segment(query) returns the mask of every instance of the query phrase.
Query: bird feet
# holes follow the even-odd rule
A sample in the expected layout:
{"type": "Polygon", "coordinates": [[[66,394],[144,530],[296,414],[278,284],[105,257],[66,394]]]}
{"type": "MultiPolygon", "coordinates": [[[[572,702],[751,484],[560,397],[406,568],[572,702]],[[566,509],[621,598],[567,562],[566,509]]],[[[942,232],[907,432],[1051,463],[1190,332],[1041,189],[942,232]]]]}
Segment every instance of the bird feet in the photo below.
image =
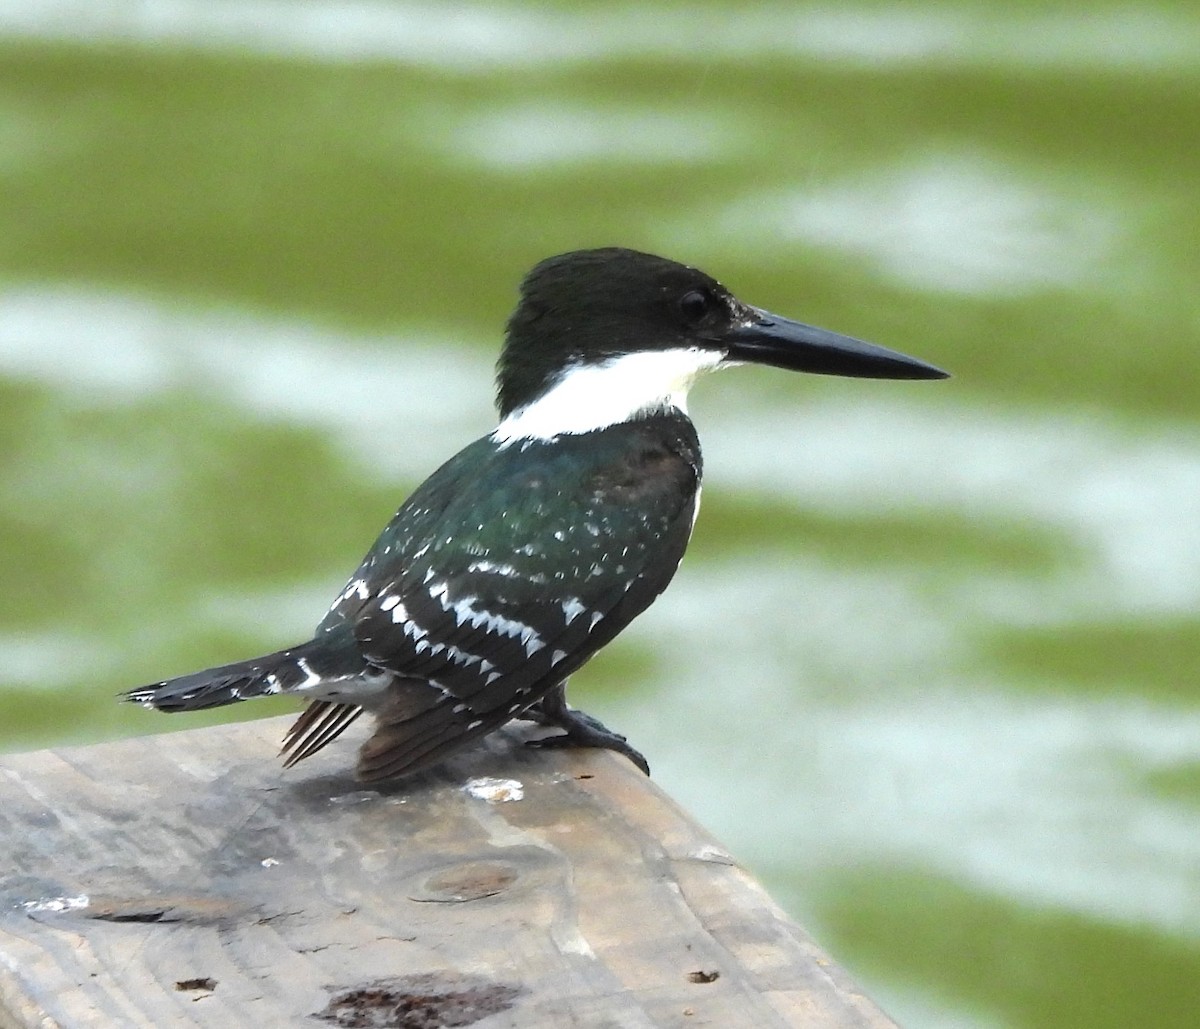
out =
{"type": "Polygon", "coordinates": [[[612,750],[625,756],[648,776],[650,772],[648,763],[643,755],[628,744],[626,737],[609,729],[597,719],[585,713],[569,707],[566,702],[564,688],[560,685],[543,697],[538,706],[525,713],[523,717],[543,725],[558,727],[564,730],[564,734],[528,741],[527,746],[540,748],[588,747],[612,750]]]}

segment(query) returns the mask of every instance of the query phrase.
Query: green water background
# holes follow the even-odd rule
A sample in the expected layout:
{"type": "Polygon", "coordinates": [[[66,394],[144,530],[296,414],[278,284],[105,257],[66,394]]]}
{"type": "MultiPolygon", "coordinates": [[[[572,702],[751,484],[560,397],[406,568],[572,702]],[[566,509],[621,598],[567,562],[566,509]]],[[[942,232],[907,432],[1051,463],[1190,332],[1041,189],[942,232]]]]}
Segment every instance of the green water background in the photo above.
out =
{"type": "Polygon", "coordinates": [[[490,367],[520,274],[537,259],[563,249],[620,242],[698,264],[755,304],[923,356],[956,374],[947,384],[846,383],[757,370],[723,373],[692,394],[708,463],[704,506],[682,574],[658,606],[573,682],[573,699],[632,736],[666,786],[907,1026],[1115,1027],[1200,1025],[1200,401],[1195,355],[1200,319],[1200,17],[1192,4],[630,5],[423,6],[281,2],[68,5],[34,1],[0,11],[0,748],[17,751],[284,711],[259,704],[171,721],[112,701],[119,688],[276,648],[304,637],[404,494],[450,452],[490,427],[490,367]]]}

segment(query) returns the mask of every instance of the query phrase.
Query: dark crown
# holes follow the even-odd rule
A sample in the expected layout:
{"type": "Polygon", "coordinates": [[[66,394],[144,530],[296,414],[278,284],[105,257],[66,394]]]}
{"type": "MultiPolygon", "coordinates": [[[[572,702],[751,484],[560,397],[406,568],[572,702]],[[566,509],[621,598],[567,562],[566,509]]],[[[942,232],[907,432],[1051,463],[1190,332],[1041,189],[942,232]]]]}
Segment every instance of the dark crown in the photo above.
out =
{"type": "Polygon", "coordinates": [[[566,253],[543,260],[521,282],[519,303],[508,322],[505,343],[497,365],[497,404],[502,418],[534,400],[554,384],[567,369],[639,351],[713,345],[745,308],[719,283],[699,270],[663,258],[623,248],[612,247],[566,253]]]}

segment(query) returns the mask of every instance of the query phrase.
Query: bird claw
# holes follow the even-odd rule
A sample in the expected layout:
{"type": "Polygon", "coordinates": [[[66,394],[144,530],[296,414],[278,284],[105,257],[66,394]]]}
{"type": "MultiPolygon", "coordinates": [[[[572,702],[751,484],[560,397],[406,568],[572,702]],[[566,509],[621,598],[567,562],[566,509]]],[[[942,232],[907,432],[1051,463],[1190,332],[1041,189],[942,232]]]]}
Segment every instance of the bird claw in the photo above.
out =
{"type": "Polygon", "coordinates": [[[628,744],[626,737],[609,729],[596,718],[569,706],[565,700],[565,679],[550,690],[531,708],[521,716],[545,726],[563,728],[564,734],[527,741],[528,746],[543,748],[587,747],[612,750],[625,756],[645,774],[650,775],[649,765],[644,756],[628,744]]]}
{"type": "Polygon", "coordinates": [[[541,749],[555,749],[585,747],[611,750],[624,755],[646,775],[650,775],[649,765],[644,756],[628,744],[625,737],[607,729],[598,720],[578,712],[571,712],[572,716],[580,716],[578,723],[562,726],[566,731],[560,734],[527,741],[526,746],[541,749]]]}

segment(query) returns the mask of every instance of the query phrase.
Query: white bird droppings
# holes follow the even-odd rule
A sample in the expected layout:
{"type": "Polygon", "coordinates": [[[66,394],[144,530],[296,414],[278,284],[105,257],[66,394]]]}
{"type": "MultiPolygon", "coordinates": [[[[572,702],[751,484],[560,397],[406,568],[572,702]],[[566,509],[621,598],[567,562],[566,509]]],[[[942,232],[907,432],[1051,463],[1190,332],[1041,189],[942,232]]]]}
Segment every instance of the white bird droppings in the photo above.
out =
{"type": "Polygon", "coordinates": [[[461,789],[470,796],[493,804],[514,801],[521,801],[524,797],[524,788],[522,783],[516,780],[487,777],[479,777],[468,780],[461,789]]]}
{"type": "Polygon", "coordinates": [[[85,909],[90,906],[90,898],[87,894],[78,896],[45,898],[23,902],[20,907],[27,913],[41,913],[46,912],[63,913],[85,909]]]}

